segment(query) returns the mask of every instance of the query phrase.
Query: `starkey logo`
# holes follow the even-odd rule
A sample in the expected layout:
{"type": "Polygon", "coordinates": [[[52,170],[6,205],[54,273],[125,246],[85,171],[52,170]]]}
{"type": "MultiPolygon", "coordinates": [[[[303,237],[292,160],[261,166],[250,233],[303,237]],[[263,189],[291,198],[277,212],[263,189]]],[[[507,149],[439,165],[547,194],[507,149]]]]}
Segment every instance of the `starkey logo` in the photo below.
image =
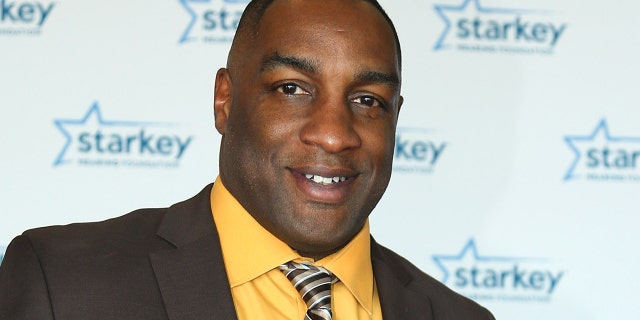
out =
{"type": "Polygon", "coordinates": [[[180,0],[180,3],[189,15],[190,19],[178,42],[182,44],[197,42],[213,43],[230,42],[233,38],[243,11],[249,1],[247,0],[180,0]]]}
{"type": "Polygon", "coordinates": [[[483,6],[479,0],[461,0],[462,4],[434,4],[434,10],[441,19],[444,27],[434,46],[435,51],[453,50],[467,52],[503,53],[510,54],[552,54],[564,37],[568,27],[567,23],[551,11],[543,10],[483,6]]]}
{"type": "Polygon", "coordinates": [[[84,116],[77,118],[56,119],[53,123],[66,140],[52,166],[57,167],[67,165],[120,167],[118,166],[141,167],[178,167],[194,138],[192,135],[184,134],[177,124],[158,122],[122,121],[106,120],[103,116],[99,104],[94,102],[84,116]]]}
{"type": "Polygon", "coordinates": [[[432,257],[436,265],[441,269],[443,274],[441,282],[458,292],[474,300],[487,300],[521,302],[549,302],[556,291],[560,286],[566,272],[558,268],[557,263],[550,259],[544,258],[532,258],[508,256],[497,256],[481,255],[473,238],[470,238],[459,253],[449,254],[434,254],[432,257]]]}
{"type": "Polygon", "coordinates": [[[594,181],[633,182],[640,182],[640,136],[611,135],[606,119],[602,119],[591,132],[583,135],[568,135],[563,138],[575,157],[564,177],[564,181],[569,181],[583,179],[594,181]]]}
{"type": "Polygon", "coordinates": [[[435,130],[423,128],[402,127],[398,127],[396,132],[393,170],[398,172],[430,174],[434,172],[437,164],[442,158],[442,156],[447,146],[447,142],[440,137],[435,130]]]}
{"type": "Polygon", "coordinates": [[[56,4],[55,2],[9,0],[8,0],[0,0],[0,36],[5,35],[17,36],[18,35],[40,35],[43,27],[48,20],[56,4]]]}

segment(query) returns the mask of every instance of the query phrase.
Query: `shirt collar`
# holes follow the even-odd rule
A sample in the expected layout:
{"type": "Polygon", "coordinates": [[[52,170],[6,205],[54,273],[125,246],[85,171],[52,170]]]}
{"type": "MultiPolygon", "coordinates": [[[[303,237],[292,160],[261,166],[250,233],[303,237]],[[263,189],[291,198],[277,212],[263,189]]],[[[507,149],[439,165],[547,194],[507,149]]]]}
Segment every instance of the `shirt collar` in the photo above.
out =
{"type": "Polygon", "coordinates": [[[370,255],[370,241],[369,224],[367,219],[363,227],[349,243],[337,252],[319,260],[316,264],[325,267],[337,276],[345,285],[364,309],[370,314],[372,314],[373,306],[374,279],[370,255]]]}
{"type": "MultiPolygon", "coordinates": [[[[229,192],[218,177],[213,186],[210,199],[213,216],[219,234],[223,257],[230,284],[232,288],[250,281],[291,260],[311,260],[301,256],[287,245],[261,226],[242,206],[229,192]]],[[[372,313],[374,280],[370,256],[370,246],[369,225],[367,220],[363,227],[349,243],[337,252],[317,261],[316,264],[327,268],[339,278],[367,312],[372,313]]]]}
{"type": "Polygon", "coordinates": [[[296,252],[265,229],[254,219],[228,191],[218,176],[211,191],[211,206],[215,223],[218,230],[224,260],[231,287],[235,287],[252,280],[285,262],[298,258],[299,256],[296,252]]]}

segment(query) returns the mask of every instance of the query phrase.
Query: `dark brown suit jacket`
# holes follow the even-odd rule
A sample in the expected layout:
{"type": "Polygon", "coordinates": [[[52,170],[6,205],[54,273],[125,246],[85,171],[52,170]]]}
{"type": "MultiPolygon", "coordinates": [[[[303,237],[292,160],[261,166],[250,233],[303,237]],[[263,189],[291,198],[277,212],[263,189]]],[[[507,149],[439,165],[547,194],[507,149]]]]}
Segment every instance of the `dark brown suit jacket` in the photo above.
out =
{"type": "MultiPolygon", "coordinates": [[[[166,319],[177,320],[200,319],[237,319],[222,258],[219,240],[210,209],[209,195],[211,190],[210,184],[195,197],[167,208],[138,210],[124,216],[101,222],[48,227],[30,230],[15,238],[9,246],[0,269],[0,319],[68,320],[107,319],[166,319]]],[[[487,310],[448,289],[396,254],[372,241],[372,262],[381,302],[384,319],[477,320],[494,319],[487,310]]]]}

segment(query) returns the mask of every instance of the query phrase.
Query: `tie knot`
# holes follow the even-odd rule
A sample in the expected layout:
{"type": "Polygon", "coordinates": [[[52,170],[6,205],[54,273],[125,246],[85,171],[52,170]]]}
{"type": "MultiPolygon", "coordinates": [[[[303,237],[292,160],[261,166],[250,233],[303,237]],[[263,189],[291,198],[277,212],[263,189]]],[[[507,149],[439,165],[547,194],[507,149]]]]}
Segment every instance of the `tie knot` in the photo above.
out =
{"type": "Polygon", "coordinates": [[[331,319],[331,284],[337,281],[337,278],[329,271],[323,267],[303,264],[290,261],[290,262],[280,265],[280,269],[286,276],[298,291],[306,304],[308,309],[307,316],[311,320],[320,319],[324,320],[331,319]]]}

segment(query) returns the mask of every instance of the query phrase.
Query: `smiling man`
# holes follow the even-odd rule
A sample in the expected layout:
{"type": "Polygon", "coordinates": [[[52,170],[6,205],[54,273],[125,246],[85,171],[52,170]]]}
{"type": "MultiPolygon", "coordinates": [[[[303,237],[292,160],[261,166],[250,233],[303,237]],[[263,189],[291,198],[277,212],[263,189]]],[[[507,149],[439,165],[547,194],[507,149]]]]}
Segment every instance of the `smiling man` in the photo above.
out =
{"type": "Polygon", "coordinates": [[[12,242],[0,270],[0,319],[413,319],[452,320],[494,319],[487,310],[446,288],[401,257],[376,243],[369,235],[368,217],[383,195],[391,175],[396,125],[402,101],[400,45],[391,21],[375,0],[256,0],[247,6],[229,54],[228,65],[216,73],[214,103],[215,125],[222,136],[219,178],[195,197],[165,209],[144,209],[104,222],[51,227],[27,231],[12,242]]]}

